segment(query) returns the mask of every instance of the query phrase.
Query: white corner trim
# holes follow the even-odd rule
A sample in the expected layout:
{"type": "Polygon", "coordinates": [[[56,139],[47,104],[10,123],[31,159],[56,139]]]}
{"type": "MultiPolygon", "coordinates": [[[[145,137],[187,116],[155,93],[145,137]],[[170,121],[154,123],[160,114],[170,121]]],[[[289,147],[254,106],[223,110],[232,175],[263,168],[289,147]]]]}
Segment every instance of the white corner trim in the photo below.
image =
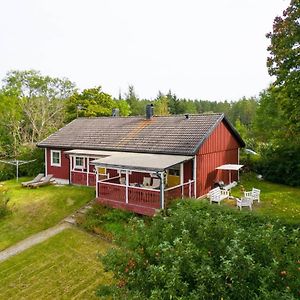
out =
{"type": "Polygon", "coordinates": [[[45,150],[45,176],[49,175],[47,174],[48,164],[47,166],[48,162],[47,157],[48,149],[47,148],[43,149],[45,150]]]}
{"type": "Polygon", "coordinates": [[[193,174],[194,172],[193,176],[194,178],[193,177],[194,183],[194,190],[195,198],[197,198],[197,189],[196,191],[197,187],[197,155],[195,155],[194,158],[194,163],[193,172],[194,170],[193,174]]]}
{"type": "Polygon", "coordinates": [[[51,166],[57,167],[61,167],[61,150],[52,150],[51,148],[51,156],[50,154],[51,158],[51,163],[50,161],[51,166]],[[59,153],[59,163],[53,163],[53,153],[56,153],[54,152],[59,153]]]}

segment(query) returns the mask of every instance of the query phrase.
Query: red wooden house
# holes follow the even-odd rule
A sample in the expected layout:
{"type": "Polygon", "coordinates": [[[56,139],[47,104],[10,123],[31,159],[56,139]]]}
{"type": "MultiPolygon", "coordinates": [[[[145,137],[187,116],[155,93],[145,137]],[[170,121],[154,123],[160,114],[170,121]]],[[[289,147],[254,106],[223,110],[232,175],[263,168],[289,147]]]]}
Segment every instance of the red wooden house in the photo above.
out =
{"type": "MultiPolygon", "coordinates": [[[[213,186],[215,182],[221,180],[228,184],[229,177],[227,171],[215,170],[219,166],[225,164],[239,164],[239,148],[244,147],[244,143],[240,136],[223,114],[215,114],[164,116],[153,116],[149,113],[147,117],[119,117],[79,118],[73,121],[37,145],[45,149],[45,174],[53,174],[57,182],[92,186],[96,186],[96,197],[100,202],[110,206],[126,209],[142,214],[153,215],[157,209],[164,208],[171,199],[181,197],[198,197],[207,193],[213,186]]],[[[237,180],[238,172],[231,175],[233,180],[237,180]]]]}

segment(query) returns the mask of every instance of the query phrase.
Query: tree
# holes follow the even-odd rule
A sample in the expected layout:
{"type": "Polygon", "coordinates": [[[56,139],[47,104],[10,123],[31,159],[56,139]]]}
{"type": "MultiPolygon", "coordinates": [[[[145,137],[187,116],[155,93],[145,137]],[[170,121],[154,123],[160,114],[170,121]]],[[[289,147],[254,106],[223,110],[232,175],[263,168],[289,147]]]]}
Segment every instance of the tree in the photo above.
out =
{"type": "Polygon", "coordinates": [[[154,111],[155,115],[164,116],[169,115],[168,99],[160,90],[155,100],[154,105],[154,111]]]}
{"type": "Polygon", "coordinates": [[[137,96],[133,85],[129,85],[128,89],[128,93],[126,94],[125,95],[126,102],[129,104],[131,112],[131,115],[139,115],[141,114],[140,109],[139,101],[138,96],[137,96]]]}
{"type": "MultiPolygon", "coordinates": [[[[221,107],[221,111],[225,112],[227,109],[227,114],[231,122],[234,123],[239,119],[242,124],[250,127],[252,125],[256,112],[257,104],[258,102],[256,98],[246,98],[244,97],[235,102],[232,102],[230,106],[228,102],[224,102],[224,106],[225,104],[229,105],[229,108],[225,109],[227,108],[222,109],[221,107]]],[[[217,104],[220,105],[220,103],[217,104]]]]}
{"type": "Polygon", "coordinates": [[[118,108],[121,116],[129,116],[131,113],[130,107],[128,103],[124,100],[122,99],[118,99],[120,100],[115,100],[116,107],[118,108]]]}
{"type": "Polygon", "coordinates": [[[3,86],[1,92],[2,96],[0,105],[4,108],[0,112],[0,122],[5,123],[6,128],[9,128],[13,147],[14,156],[16,156],[18,151],[18,145],[37,142],[52,132],[60,128],[63,124],[63,112],[64,106],[63,101],[73,93],[75,89],[75,85],[67,79],[53,78],[49,76],[44,76],[39,72],[34,70],[24,71],[9,71],[3,81],[3,86]]]}
{"type": "Polygon", "coordinates": [[[275,144],[282,139],[286,139],[288,137],[289,133],[286,127],[285,118],[281,109],[280,105],[280,101],[281,95],[278,90],[271,85],[268,89],[265,90],[260,93],[258,105],[252,128],[255,133],[256,138],[258,142],[263,143],[269,142],[267,143],[275,144]]]}
{"type": "Polygon", "coordinates": [[[0,157],[8,156],[11,153],[13,157],[17,155],[20,143],[22,143],[26,140],[27,136],[26,132],[24,129],[24,123],[23,116],[21,108],[19,104],[19,99],[14,96],[10,97],[0,94],[0,157]]]}
{"type": "Polygon", "coordinates": [[[3,80],[3,84],[2,91],[8,96],[14,96],[20,98],[37,98],[42,97],[48,99],[49,101],[55,99],[66,99],[72,95],[76,89],[75,88],[75,84],[69,80],[65,78],[53,78],[49,76],[44,76],[38,71],[34,70],[22,71],[14,70],[7,73],[6,76],[3,80]]]}
{"type": "Polygon", "coordinates": [[[269,32],[266,36],[270,39],[271,45],[267,48],[270,54],[267,60],[267,66],[270,75],[276,78],[274,85],[280,91],[283,96],[280,101],[281,108],[285,115],[287,123],[289,126],[292,139],[299,138],[300,134],[300,68],[300,0],[292,0],[287,9],[283,12],[283,16],[279,16],[274,19],[273,28],[273,32],[269,32]]]}
{"type": "Polygon", "coordinates": [[[101,86],[96,87],[88,89],[84,89],[81,93],[76,92],[67,100],[66,105],[66,121],[70,121],[74,119],[79,116],[80,117],[92,117],[107,116],[111,116],[112,112],[112,109],[118,107],[116,103],[109,94],[103,92],[101,86]]]}
{"type": "Polygon", "coordinates": [[[121,235],[119,242],[121,247],[115,247],[102,257],[106,270],[112,272],[114,279],[110,286],[101,286],[97,294],[105,299],[206,299],[294,299],[298,298],[300,280],[298,266],[300,241],[299,230],[286,227],[278,222],[267,219],[251,214],[242,214],[219,207],[192,201],[180,201],[172,206],[170,210],[164,215],[159,215],[148,221],[134,219],[121,235]]]}

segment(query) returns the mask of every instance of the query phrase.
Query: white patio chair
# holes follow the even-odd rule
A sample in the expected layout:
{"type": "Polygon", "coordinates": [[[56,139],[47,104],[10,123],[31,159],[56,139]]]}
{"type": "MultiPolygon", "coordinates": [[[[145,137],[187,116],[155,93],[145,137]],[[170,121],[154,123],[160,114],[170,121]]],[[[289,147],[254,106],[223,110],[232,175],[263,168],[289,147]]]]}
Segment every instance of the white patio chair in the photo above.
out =
{"type": "Polygon", "coordinates": [[[160,187],[160,179],[156,178],[153,178],[153,182],[152,186],[148,186],[151,187],[152,189],[156,189],[160,187]]]}
{"type": "Polygon", "coordinates": [[[210,200],[210,204],[212,204],[212,202],[217,202],[220,206],[220,202],[225,199],[228,199],[229,197],[229,191],[223,190],[222,190],[218,187],[215,188],[208,192],[208,197],[210,200]]]}
{"type": "Polygon", "coordinates": [[[126,178],[124,177],[120,177],[120,180],[119,181],[121,185],[126,185],[126,178]]]}
{"type": "Polygon", "coordinates": [[[143,186],[150,186],[151,184],[151,177],[144,177],[143,180],[143,186]]]}
{"type": "Polygon", "coordinates": [[[236,197],[236,202],[237,206],[241,211],[242,207],[249,207],[252,212],[252,204],[253,202],[251,197],[242,197],[241,199],[237,198],[236,197]]]}
{"type": "Polygon", "coordinates": [[[245,197],[249,197],[252,198],[252,202],[253,201],[257,200],[259,204],[260,200],[260,192],[262,192],[258,189],[254,188],[253,187],[251,191],[245,191],[244,194],[245,197]]]}

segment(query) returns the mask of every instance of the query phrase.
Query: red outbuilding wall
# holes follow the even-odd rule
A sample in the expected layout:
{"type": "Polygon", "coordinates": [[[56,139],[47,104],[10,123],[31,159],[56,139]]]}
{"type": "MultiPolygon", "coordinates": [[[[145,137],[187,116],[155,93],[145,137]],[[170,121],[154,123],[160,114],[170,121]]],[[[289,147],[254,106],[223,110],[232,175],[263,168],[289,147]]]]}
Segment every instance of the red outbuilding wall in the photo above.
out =
{"type": "Polygon", "coordinates": [[[69,160],[68,155],[63,152],[66,150],[62,149],[57,149],[51,148],[53,149],[46,148],[45,151],[46,151],[47,161],[47,174],[51,174],[56,178],[62,179],[69,180],[69,160]],[[57,150],[61,151],[61,165],[60,167],[56,166],[51,166],[51,150],[57,150]]]}
{"type": "Polygon", "coordinates": [[[193,160],[190,160],[184,163],[184,178],[183,176],[184,182],[188,182],[188,181],[193,179],[193,160]]]}
{"type": "MultiPolygon", "coordinates": [[[[197,197],[206,194],[213,186],[216,180],[220,181],[221,180],[229,184],[229,171],[219,171],[215,168],[224,164],[237,164],[239,159],[239,144],[226,124],[222,121],[215,129],[200,148],[196,156],[197,181],[196,188],[197,197]]],[[[237,179],[237,171],[232,171],[232,181],[237,179]]]]}

